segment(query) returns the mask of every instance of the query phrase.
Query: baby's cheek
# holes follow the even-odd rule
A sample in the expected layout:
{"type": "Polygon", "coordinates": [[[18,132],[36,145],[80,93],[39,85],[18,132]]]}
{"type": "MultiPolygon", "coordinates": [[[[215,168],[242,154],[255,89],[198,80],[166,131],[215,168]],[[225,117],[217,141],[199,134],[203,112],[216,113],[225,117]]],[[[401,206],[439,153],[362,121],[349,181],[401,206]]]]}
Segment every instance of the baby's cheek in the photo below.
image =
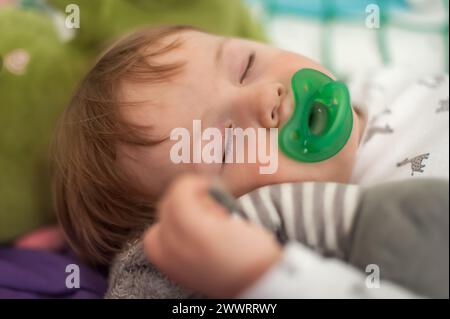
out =
{"type": "Polygon", "coordinates": [[[267,175],[260,174],[259,169],[259,165],[252,163],[231,163],[227,164],[222,173],[221,179],[228,190],[235,196],[240,196],[249,192],[259,187],[270,184],[267,179],[267,175]]]}

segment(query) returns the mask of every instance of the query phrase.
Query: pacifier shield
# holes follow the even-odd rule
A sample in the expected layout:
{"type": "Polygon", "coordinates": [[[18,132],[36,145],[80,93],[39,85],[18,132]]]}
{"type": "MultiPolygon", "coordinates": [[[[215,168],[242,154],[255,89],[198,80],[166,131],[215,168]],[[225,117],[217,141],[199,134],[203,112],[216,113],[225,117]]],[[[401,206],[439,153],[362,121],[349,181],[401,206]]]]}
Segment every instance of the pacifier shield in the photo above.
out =
{"type": "Polygon", "coordinates": [[[301,69],[294,74],[292,81],[292,86],[295,102],[294,110],[290,119],[281,129],[279,137],[279,144],[282,151],[290,158],[303,162],[317,162],[325,160],[333,156],[343,148],[350,137],[353,125],[353,116],[348,89],[343,82],[335,81],[321,72],[311,69],[301,69]]]}

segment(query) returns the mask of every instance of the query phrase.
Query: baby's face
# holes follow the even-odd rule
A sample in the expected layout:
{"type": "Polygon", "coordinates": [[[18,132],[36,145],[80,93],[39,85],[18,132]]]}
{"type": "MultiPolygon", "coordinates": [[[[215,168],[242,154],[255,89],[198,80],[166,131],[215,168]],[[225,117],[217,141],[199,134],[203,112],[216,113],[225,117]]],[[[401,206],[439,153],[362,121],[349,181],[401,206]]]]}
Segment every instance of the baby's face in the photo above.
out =
{"type": "Polygon", "coordinates": [[[337,154],[325,161],[314,163],[300,163],[285,156],[282,152],[278,152],[278,166],[274,174],[261,174],[260,167],[268,165],[258,162],[258,156],[255,163],[188,163],[176,164],[171,160],[170,150],[178,142],[169,138],[173,128],[186,128],[193,137],[193,120],[201,120],[202,130],[209,127],[217,128],[223,133],[227,127],[240,128],[265,128],[269,141],[269,128],[280,128],[287,121],[293,110],[294,100],[291,85],[291,79],[294,73],[301,68],[312,68],[334,77],[320,65],[306,57],[259,43],[235,38],[224,38],[190,30],[167,39],[169,41],[181,36],[183,46],[164,55],[160,62],[169,63],[184,60],[186,64],[179,75],[167,82],[155,85],[123,83],[123,95],[127,101],[146,101],[140,106],[123,108],[123,115],[130,123],[149,127],[146,133],[162,141],[153,146],[142,147],[123,145],[119,147],[120,160],[137,184],[151,194],[158,197],[171,180],[182,172],[199,172],[211,175],[217,175],[234,195],[238,196],[264,185],[286,182],[313,181],[328,181],[347,182],[353,167],[362,129],[360,115],[354,111],[354,125],[351,137],[344,148],[337,154]]]}

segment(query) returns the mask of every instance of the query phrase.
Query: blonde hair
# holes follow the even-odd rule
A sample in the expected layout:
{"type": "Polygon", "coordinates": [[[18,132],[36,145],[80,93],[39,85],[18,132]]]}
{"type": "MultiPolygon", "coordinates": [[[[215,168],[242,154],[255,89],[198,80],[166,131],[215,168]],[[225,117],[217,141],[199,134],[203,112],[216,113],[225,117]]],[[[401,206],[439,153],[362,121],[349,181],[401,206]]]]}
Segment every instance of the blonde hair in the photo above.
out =
{"type": "Polygon", "coordinates": [[[194,29],[188,26],[161,26],[141,30],[128,35],[106,51],[81,82],[69,104],[61,116],[56,129],[53,145],[53,197],[58,219],[71,246],[84,260],[92,264],[108,264],[125,243],[142,232],[154,219],[154,200],[146,198],[141,192],[132,185],[119,167],[116,160],[116,149],[119,142],[141,145],[153,144],[134,127],[120,118],[119,109],[121,103],[118,95],[121,81],[145,81],[151,84],[165,81],[179,72],[183,63],[159,64],[155,59],[181,45],[179,41],[163,44],[165,38],[176,33],[194,29]]]}

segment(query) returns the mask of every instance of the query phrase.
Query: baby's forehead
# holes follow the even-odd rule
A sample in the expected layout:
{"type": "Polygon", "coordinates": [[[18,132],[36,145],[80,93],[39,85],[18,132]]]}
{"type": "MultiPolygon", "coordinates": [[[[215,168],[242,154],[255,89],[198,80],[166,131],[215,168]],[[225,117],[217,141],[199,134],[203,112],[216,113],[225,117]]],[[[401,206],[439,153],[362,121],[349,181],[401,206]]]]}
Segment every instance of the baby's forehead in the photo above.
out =
{"type": "Polygon", "coordinates": [[[167,83],[149,84],[145,82],[134,82],[126,81],[121,84],[120,91],[119,111],[120,115],[126,122],[139,127],[150,127],[155,128],[156,123],[162,124],[167,116],[166,114],[169,112],[171,102],[169,98],[173,89],[167,83]]]}
{"type": "Polygon", "coordinates": [[[151,74],[153,68],[154,76],[150,75],[145,81],[137,81],[131,78],[122,80],[120,86],[120,114],[128,122],[134,125],[152,127],[152,131],[163,131],[178,126],[185,126],[184,120],[192,118],[199,114],[198,110],[202,108],[200,104],[211,104],[210,93],[215,90],[214,83],[214,49],[222,38],[220,37],[197,31],[186,31],[166,37],[164,45],[169,45],[175,42],[179,44],[173,49],[156,56],[150,55],[145,59],[151,74]],[[173,71],[159,72],[165,68],[172,65],[178,66],[173,71]]]}
{"type": "Polygon", "coordinates": [[[140,101],[144,98],[152,100],[161,104],[163,96],[167,97],[169,91],[173,93],[180,90],[184,87],[200,82],[208,75],[210,74],[214,66],[211,63],[213,62],[214,50],[221,37],[194,30],[188,30],[165,37],[161,42],[154,45],[149,45],[145,50],[140,60],[134,66],[125,78],[120,79],[120,97],[128,103],[133,102],[140,101]]]}
{"type": "Polygon", "coordinates": [[[156,141],[167,137],[174,128],[187,126],[187,120],[195,117],[193,110],[199,101],[197,96],[191,92],[189,88],[184,85],[180,85],[176,79],[172,81],[150,85],[147,83],[139,83],[127,82],[122,85],[121,94],[122,96],[119,105],[119,113],[121,118],[127,123],[139,128],[144,135],[153,136],[156,141]]]}

